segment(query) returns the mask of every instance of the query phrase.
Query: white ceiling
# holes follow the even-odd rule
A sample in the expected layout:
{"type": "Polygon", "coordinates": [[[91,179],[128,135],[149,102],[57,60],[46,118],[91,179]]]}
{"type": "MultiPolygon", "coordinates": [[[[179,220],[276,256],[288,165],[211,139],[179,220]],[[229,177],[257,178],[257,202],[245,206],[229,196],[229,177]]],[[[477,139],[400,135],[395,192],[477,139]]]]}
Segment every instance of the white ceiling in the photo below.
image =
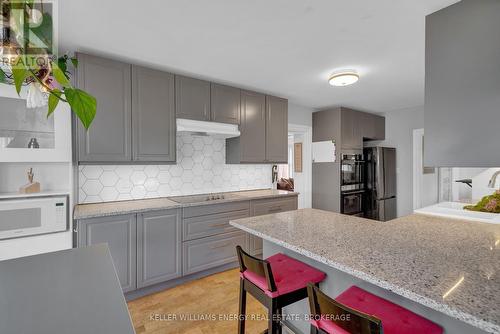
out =
{"type": "Polygon", "coordinates": [[[289,98],[292,102],[314,108],[342,105],[373,112],[382,112],[423,104],[424,82],[424,32],[425,16],[458,0],[220,0],[159,0],[155,1],[135,0],[61,0],[59,4],[59,42],[62,50],[89,52],[116,57],[138,63],[270,93],[289,98]],[[333,70],[353,68],[360,72],[361,78],[357,84],[347,87],[330,87],[326,81],[333,70]]]}

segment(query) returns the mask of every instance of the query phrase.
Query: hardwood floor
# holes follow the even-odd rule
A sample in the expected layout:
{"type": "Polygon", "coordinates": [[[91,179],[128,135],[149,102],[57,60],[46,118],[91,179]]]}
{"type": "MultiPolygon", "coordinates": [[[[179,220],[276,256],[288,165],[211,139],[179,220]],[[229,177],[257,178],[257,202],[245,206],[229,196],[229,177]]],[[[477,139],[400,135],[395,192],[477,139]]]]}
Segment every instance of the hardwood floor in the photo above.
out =
{"type": "MultiPolygon", "coordinates": [[[[176,334],[226,334],[237,333],[237,325],[239,282],[239,269],[235,269],[213,275],[129,302],[128,305],[134,326],[137,334],[167,333],[176,334]]],[[[247,320],[246,330],[247,334],[260,333],[267,328],[266,316],[267,310],[251,296],[247,294],[247,316],[255,318],[247,320]]]]}

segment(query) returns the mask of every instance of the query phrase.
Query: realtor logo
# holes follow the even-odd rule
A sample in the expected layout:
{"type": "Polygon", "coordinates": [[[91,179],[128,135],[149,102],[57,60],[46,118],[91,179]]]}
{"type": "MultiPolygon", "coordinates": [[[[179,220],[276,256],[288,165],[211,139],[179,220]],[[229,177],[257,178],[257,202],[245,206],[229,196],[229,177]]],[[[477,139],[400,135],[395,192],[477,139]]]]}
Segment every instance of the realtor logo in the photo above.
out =
{"type": "Polygon", "coordinates": [[[1,45],[0,45],[2,65],[15,65],[16,62],[20,61],[24,62],[27,68],[37,69],[47,66],[49,58],[56,59],[57,55],[56,31],[56,26],[54,20],[57,16],[55,2],[44,0],[10,0],[1,2],[1,45]],[[23,57],[19,57],[22,53],[23,57]]]}

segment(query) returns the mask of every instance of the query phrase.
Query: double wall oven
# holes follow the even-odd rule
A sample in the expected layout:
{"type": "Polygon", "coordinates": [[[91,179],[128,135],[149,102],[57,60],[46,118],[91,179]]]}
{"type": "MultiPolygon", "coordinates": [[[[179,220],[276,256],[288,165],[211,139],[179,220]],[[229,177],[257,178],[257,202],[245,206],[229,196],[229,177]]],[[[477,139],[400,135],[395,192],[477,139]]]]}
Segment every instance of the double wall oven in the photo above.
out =
{"type": "Polygon", "coordinates": [[[365,181],[366,181],[365,174],[366,170],[365,166],[365,162],[362,154],[343,154],[341,164],[341,213],[350,215],[363,216],[365,209],[365,200],[366,196],[365,181]]]}

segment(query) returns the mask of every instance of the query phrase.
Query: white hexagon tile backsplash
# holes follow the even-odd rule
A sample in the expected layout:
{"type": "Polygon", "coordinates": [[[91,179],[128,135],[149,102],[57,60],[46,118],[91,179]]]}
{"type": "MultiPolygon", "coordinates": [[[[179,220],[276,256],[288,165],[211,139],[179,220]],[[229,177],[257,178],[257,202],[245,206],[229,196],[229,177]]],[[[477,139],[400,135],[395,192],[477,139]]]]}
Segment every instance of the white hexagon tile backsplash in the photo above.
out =
{"type": "Polygon", "coordinates": [[[188,134],[177,135],[177,164],[173,165],[91,165],[79,166],[79,203],[89,203],[183,195],[267,188],[271,187],[271,165],[225,165],[225,140],[212,136],[205,137],[188,134]]]}

